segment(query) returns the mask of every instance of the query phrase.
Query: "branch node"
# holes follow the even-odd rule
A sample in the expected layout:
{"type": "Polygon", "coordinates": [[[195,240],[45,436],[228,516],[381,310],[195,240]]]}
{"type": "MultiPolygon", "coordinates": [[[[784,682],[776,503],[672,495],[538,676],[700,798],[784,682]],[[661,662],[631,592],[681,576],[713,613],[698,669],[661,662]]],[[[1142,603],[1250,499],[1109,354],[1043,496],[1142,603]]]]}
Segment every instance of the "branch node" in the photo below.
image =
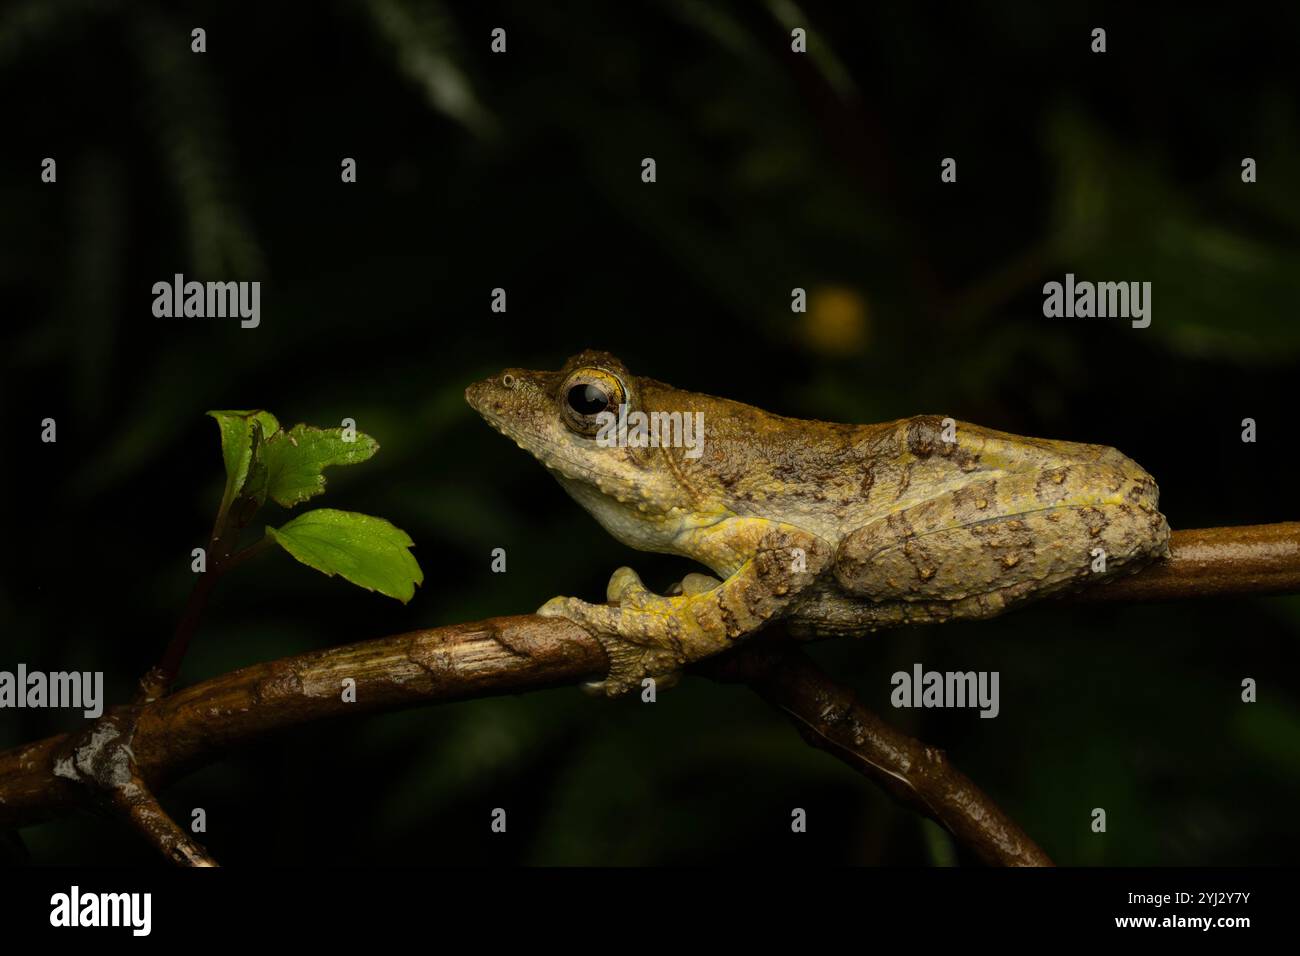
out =
{"type": "Polygon", "coordinates": [[[86,790],[87,802],[123,819],[174,864],[189,866],[217,866],[207,852],[167,815],[138,770],[131,746],[141,709],[138,705],[112,709],[81,732],[71,737],[53,756],[52,774],[86,790]]]}

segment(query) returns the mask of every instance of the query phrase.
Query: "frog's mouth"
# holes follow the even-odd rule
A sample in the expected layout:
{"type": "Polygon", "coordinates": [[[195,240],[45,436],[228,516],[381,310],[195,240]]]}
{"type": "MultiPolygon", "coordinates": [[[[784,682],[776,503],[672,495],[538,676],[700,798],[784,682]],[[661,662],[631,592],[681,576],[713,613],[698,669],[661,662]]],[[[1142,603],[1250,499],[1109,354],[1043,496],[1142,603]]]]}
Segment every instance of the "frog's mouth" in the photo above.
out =
{"type": "Polygon", "coordinates": [[[488,379],[471,384],[465,391],[466,402],[495,430],[512,441],[522,450],[530,454],[549,470],[566,478],[582,482],[598,481],[616,483],[620,480],[611,472],[606,472],[596,466],[595,456],[585,455],[545,436],[540,428],[530,428],[519,423],[514,415],[509,414],[508,403],[503,402],[496,379],[488,379]]]}

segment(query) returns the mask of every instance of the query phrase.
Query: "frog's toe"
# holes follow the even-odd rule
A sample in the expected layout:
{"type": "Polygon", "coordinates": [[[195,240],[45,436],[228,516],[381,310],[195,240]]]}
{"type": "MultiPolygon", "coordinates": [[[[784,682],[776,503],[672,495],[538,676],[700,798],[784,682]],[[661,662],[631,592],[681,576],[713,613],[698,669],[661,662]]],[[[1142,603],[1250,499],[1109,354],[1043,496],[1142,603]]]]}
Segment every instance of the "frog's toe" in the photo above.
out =
{"type": "Polygon", "coordinates": [[[689,573],[682,580],[671,585],[665,593],[669,596],[684,596],[688,597],[708,592],[721,585],[721,581],[717,578],[710,575],[698,573],[689,573]]]}
{"type": "Polygon", "coordinates": [[[658,689],[666,689],[674,687],[680,682],[683,676],[683,671],[679,669],[660,673],[653,676],[658,689]]]}
{"type": "Polygon", "coordinates": [[[616,698],[622,696],[633,688],[631,684],[611,678],[603,680],[585,682],[579,685],[581,691],[588,696],[597,697],[616,698]]]}
{"type": "Polygon", "coordinates": [[[619,596],[620,592],[628,588],[644,588],[641,580],[635,570],[625,565],[615,570],[611,575],[607,588],[607,595],[610,600],[614,600],[619,596]]]}
{"type": "Polygon", "coordinates": [[[561,596],[556,596],[544,603],[536,612],[537,616],[548,617],[571,617],[570,606],[572,598],[561,596]]]}
{"type": "Polygon", "coordinates": [[[611,603],[622,605],[642,603],[646,597],[652,596],[635,571],[629,567],[619,567],[612,575],[607,586],[607,600],[611,603]]]}
{"type": "Polygon", "coordinates": [[[653,680],[657,690],[670,688],[678,684],[682,676],[680,662],[661,652],[632,645],[617,648],[606,644],[606,650],[611,662],[609,673],[604,680],[586,682],[579,686],[588,695],[615,698],[644,687],[647,679],[653,680]]]}
{"type": "Polygon", "coordinates": [[[625,626],[620,608],[601,604],[590,604],[576,597],[554,597],[535,612],[541,617],[558,617],[566,619],[580,626],[594,636],[620,634],[625,626]]]}
{"type": "Polygon", "coordinates": [[[574,597],[558,596],[549,600],[538,609],[536,614],[541,617],[561,617],[578,624],[588,630],[594,632],[598,630],[617,631],[617,608],[611,608],[604,605],[594,605],[574,597]]]}
{"type": "Polygon", "coordinates": [[[608,678],[604,680],[585,682],[579,688],[589,696],[615,698],[644,687],[647,677],[655,682],[656,691],[671,688],[677,685],[683,676],[682,671],[677,670],[651,675],[644,675],[631,681],[622,679],[608,678]]]}
{"type": "Polygon", "coordinates": [[[680,588],[683,595],[689,596],[708,592],[720,586],[722,582],[717,578],[710,575],[699,573],[688,573],[680,583],[680,588]]]}

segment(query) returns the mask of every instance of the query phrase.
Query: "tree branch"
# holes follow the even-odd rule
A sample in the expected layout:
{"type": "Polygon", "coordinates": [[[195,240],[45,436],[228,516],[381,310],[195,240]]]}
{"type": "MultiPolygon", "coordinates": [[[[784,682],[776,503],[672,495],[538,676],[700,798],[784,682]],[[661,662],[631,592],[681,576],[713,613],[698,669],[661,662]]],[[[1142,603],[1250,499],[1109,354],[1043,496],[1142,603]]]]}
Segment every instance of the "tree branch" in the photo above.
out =
{"type": "Polygon", "coordinates": [[[987,864],[1002,866],[1053,866],[1051,859],[981,789],[949,762],[944,752],[908,736],[891,727],[862,704],[850,689],[835,682],[817,667],[804,652],[786,640],[772,639],[754,640],[739,651],[710,661],[706,672],[720,680],[747,683],[769,703],[784,711],[808,744],[832,754],[889,792],[895,799],[934,820],[987,864]]]}
{"type": "Polygon", "coordinates": [[[1300,521],[1275,524],[1175,531],[1171,538],[1171,556],[1146,567],[1134,575],[1104,580],[1067,598],[1072,602],[1128,601],[1133,602],[1173,600],[1200,597],[1295,593],[1300,591],[1300,521]]]}
{"type": "Polygon", "coordinates": [[[385,712],[413,706],[524,691],[574,682],[603,674],[608,664],[599,643],[581,627],[563,619],[521,615],[416,631],[254,665],[199,683],[148,703],[116,708],[78,735],[60,735],[0,753],[0,830],[29,825],[87,804],[86,777],[67,772],[68,751],[89,743],[97,730],[111,721],[133,729],[112,735],[133,754],[135,772],[149,789],[157,791],[179,776],[268,733],[327,718],[385,712]],[[344,680],[355,680],[355,703],[343,700],[344,680]]]}
{"type": "MultiPolygon", "coordinates": [[[[598,641],[577,625],[563,619],[522,615],[416,631],[250,666],[153,700],[116,708],[78,734],[58,736],[0,752],[0,830],[22,827],[84,807],[109,805],[146,830],[157,847],[186,862],[210,862],[163,813],[151,796],[179,776],[268,733],[319,720],[575,683],[604,673],[608,663],[598,641]],[[133,803],[112,794],[129,783],[140,787],[148,799],[133,803]],[[344,680],[355,680],[355,703],[344,701],[344,680]],[[105,769],[92,772],[93,756],[105,769]]],[[[752,667],[757,692],[790,713],[811,741],[873,776],[903,800],[917,805],[983,858],[996,862],[1047,863],[1046,858],[970,781],[948,765],[940,752],[895,732],[789,650],[774,663],[771,649],[756,645],[719,666],[752,667]]],[[[1300,523],[1174,533],[1171,557],[1127,578],[1101,582],[1073,600],[1159,600],[1192,596],[1276,593],[1300,590],[1300,523]]]]}

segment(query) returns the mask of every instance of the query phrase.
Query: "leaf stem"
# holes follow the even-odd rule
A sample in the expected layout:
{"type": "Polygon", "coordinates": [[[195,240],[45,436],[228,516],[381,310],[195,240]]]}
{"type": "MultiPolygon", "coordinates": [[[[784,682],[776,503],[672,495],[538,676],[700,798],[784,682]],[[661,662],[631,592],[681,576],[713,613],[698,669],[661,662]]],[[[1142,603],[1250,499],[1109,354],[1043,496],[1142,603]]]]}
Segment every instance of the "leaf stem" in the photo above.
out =
{"type": "Polygon", "coordinates": [[[229,504],[223,500],[213,527],[207,549],[210,565],[199,577],[191,591],[181,616],[159,663],[141,678],[137,703],[146,703],[164,695],[175,682],[210,596],[223,574],[273,545],[273,540],[267,537],[231,555],[243,524],[237,522],[231,527],[229,504]]]}
{"type": "Polygon", "coordinates": [[[228,571],[263,552],[272,549],[276,544],[275,540],[269,535],[265,535],[261,539],[235,553],[225,560],[221,567],[222,572],[228,571]]]}

